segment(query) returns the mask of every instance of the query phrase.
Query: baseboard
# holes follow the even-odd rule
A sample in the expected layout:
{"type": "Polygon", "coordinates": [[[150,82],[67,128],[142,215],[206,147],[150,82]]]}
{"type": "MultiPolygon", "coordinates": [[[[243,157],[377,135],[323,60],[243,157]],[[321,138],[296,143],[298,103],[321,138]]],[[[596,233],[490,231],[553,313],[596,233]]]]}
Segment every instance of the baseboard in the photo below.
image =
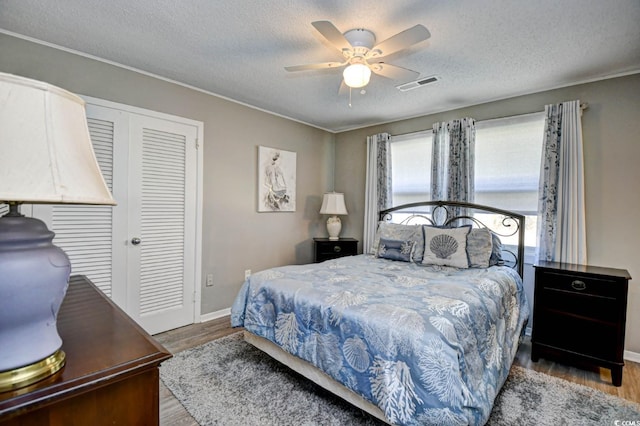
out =
{"type": "Polygon", "coordinates": [[[200,322],[206,322],[212,320],[213,320],[227,316],[230,316],[231,312],[231,308],[227,308],[221,310],[201,315],[200,318],[200,322]]]}
{"type": "Polygon", "coordinates": [[[623,355],[624,359],[630,361],[638,363],[640,363],[640,353],[636,352],[629,351],[625,350],[623,355]]]}

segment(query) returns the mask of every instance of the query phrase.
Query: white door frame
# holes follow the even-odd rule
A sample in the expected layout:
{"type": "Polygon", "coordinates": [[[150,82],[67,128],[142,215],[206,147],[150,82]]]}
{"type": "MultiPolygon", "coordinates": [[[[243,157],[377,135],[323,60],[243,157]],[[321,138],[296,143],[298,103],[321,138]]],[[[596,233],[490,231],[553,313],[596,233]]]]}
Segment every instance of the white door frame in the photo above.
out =
{"type": "Polygon", "coordinates": [[[82,95],[79,95],[84,99],[87,104],[123,111],[139,115],[146,116],[193,126],[197,128],[197,139],[196,144],[197,148],[196,159],[197,168],[196,175],[196,214],[194,250],[195,255],[193,264],[194,288],[194,315],[193,322],[198,324],[201,320],[202,266],[202,232],[203,188],[203,131],[204,126],[203,122],[168,114],[152,111],[145,109],[100,99],[82,95]]]}

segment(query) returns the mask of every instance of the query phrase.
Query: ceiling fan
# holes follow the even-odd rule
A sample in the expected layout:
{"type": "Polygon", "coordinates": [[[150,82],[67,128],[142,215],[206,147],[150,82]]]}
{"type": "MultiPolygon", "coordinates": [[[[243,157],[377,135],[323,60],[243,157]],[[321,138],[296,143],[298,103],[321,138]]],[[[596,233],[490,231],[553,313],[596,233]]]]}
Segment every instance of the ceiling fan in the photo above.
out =
{"type": "Polygon", "coordinates": [[[341,88],[345,85],[351,88],[360,88],[365,86],[369,83],[371,72],[395,80],[402,80],[407,81],[415,79],[419,76],[418,72],[384,62],[380,59],[430,38],[430,33],[425,26],[418,24],[395,35],[375,45],[375,36],[372,31],[362,28],[354,29],[341,33],[330,21],[316,21],[311,24],[337,49],[341,52],[345,59],[343,62],[329,62],[285,67],[285,70],[292,72],[310,70],[338,68],[346,66],[343,72],[343,84],[341,88]]]}

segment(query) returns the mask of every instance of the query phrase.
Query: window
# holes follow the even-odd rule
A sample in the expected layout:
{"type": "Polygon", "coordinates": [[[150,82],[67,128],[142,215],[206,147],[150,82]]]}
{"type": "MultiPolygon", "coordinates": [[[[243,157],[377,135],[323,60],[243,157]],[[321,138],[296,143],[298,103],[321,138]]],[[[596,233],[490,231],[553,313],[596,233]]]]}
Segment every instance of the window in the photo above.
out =
{"type": "MultiPolygon", "coordinates": [[[[536,247],[536,228],[539,178],[544,126],[544,112],[476,122],[475,203],[518,212],[526,216],[526,229],[525,244],[530,247],[536,247]]],[[[391,137],[392,188],[392,201],[394,206],[402,204],[430,199],[432,131],[428,131],[391,137]]],[[[502,239],[505,244],[517,244],[516,237],[502,239]]],[[[483,222],[495,220],[491,217],[477,217],[483,222]]]]}
{"type": "Polygon", "coordinates": [[[392,136],[391,143],[392,203],[392,207],[409,203],[430,200],[431,161],[432,151],[432,130],[398,136],[392,136]]]}
{"type": "Polygon", "coordinates": [[[544,115],[541,113],[486,121],[476,123],[475,200],[478,204],[488,205],[527,214],[536,214],[538,198],[537,198],[543,137],[544,115]]]}
{"type": "MultiPolygon", "coordinates": [[[[525,246],[536,247],[536,230],[538,203],[538,191],[544,127],[544,113],[537,113],[512,117],[476,122],[475,203],[517,212],[526,215],[525,246]]],[[[517,245],[517,237],[502,238],[503,243],[517,245]]]]}

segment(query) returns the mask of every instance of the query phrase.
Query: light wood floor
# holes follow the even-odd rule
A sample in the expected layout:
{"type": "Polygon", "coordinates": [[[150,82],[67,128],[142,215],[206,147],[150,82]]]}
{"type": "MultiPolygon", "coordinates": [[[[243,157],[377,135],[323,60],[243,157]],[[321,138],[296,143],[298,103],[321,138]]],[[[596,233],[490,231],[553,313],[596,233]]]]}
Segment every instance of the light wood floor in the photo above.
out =
{"type": "MultiPolygon", "coordinates": [[[[621,387],[612,386],[610,371],[606,369],[583,370],[542,359],[536,363],[530,360],[531,345],[528,337],[519,347],[514,364],[526,368],[562,378],[566,380],[597,389],[625,399],[640,403],[640,364],[627,361],[623,371],[623,383],[621,387]]],[[[153,336],[159,342],[173,354],[231,334],[239,330],[230,327],[229,317],[192,325],[153,336]]],[[[164,426],[199,426],[196,422],[161,381],[160,386],[160,424],[164,426]]]]}

